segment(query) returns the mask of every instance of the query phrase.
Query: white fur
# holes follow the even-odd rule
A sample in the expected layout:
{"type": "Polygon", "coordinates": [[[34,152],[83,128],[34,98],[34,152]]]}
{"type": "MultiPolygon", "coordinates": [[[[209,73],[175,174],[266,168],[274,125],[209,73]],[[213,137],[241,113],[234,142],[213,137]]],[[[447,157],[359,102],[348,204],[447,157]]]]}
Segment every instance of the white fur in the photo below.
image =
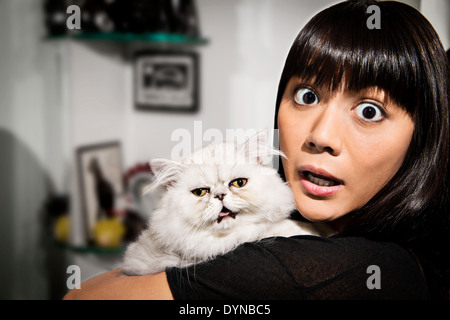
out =
{"type": "Polygon", "coordinates": [[[289,236],[301,234],[317,234],[311,226],[288,219],[295,206],[291,190],[274,169],[267,165],[267,160],[278,152],[268,147],[261,134],[257,134],[241,145],[230,143],[216,143],[195,151],[192,155],[177,162],[170,160],[158,159],[150,162],[156,178],[149,190],[155,186],[162,185],[166,186],[166,191],[162,197],[158,208],[153,213],[149,221],[149,228],[142,233],[136,242],[131,244],[127,249],[122,267],[126,275],[139,275],[160,272],[171,266],[183,267],[205,261],[234,249],[241,243],[255,241],[272,236],[289,236]],[[223,206],[238,213],[235,218],[227,217],[218,224],[217,219],[223,206]],[[248,178],[247,184],[241,188],[230,187],[228,183],[237,178],[248,178]],[[190,191],[196,188],[210,188],[210,192],[199,198],[190,191]],[[223,201],[213,196],[221,193],[225,194],[223,201]]]}

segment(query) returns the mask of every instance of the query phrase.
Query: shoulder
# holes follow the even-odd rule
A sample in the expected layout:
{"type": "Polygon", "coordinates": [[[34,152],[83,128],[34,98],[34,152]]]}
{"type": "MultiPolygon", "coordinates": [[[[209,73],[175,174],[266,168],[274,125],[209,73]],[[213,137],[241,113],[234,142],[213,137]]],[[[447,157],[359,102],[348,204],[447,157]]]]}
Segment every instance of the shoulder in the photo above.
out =
{"type": "Polygon", "coordinates": [[[347,270],[355,267],[359,265],[362,267],[368,262],[393,263],[391,264],[415,262],[411,254],[404,248],[394,243],[386,242],[373,241],[363,237],[344,237],[338,235],[326,238],[313,236],[296,236],[288,238],[271,238],[265,239],[257,243],[248,243],[241,246],[241,250],[246,251],[257,251],[264,250],[277,257],[282,260],[287,260],[291,263],[298,264],[306,263],[310,265],[327,267],[328,269],[332,264],[334,269],[347,270]]]}
{"type": "Polygon", "coordinates": [[[183,286],[184,276],[202,282],[202,288],[196,287],[197,293],[202,290],[220,292],[221,297],[238,298],[325,299],[426,298],[426,288],[419,268],[415,260],[406,249],[392,243],[378,242],[359,237],[344,237],[336,236],[328,238],[309,236],[297,236],[288,238],[268,238],[255,243],[246,243],[226,255],[177,273],[176,280],[169,269],[168,277],[171,288],[175,285],[177,293],[189,293],[191,288],[183,286]],[[371,285],[376,279],[381,288],[371,285]],[[220,285],[216,282],[214,277],[220,279],[220,285]]]}
{"type": "Polygon", "coordinates": [[[306,236],[298,236],[289,238],[280,238],[273,242],[261,243],[259,246],[263,246],[283,264],[284,269],[292,275],[294,281],[308,293],[308,298],[347,299],[413,298],[427,298],[427,291],[424,279],[420,267],[414,257],[408,250],[395,243],[374,241],[361,237],[348,237],[336,236],[325,238],[306,236]]]}

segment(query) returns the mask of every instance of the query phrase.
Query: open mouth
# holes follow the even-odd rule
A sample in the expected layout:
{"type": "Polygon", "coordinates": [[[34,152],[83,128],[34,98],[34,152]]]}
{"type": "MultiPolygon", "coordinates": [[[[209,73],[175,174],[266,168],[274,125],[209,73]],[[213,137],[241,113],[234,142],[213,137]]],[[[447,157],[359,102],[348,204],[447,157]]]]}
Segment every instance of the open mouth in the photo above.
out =
{"type": "Polygon", "coordinates": [[[312,183],[319,186],[329,187],[336,186],[341,184],[341,182],[332,178],[323,176],[309,171],[303,171],[302,174],[304,178],[305,178],[312,183]]]}
{"type": "Polygon", "coordinates": [[[338,179],[333,176],[324,170],[312,168],[311,166],[305,166],[299,170],[299,174],[301,183],[305,192],[310,195],[321,198],[328,198],[334,195],[344,187],[344,181],[338,179]]]}
{"type": "Polygon", "coordinates": [[[233,212],[224,206],[223,205],[221,212],[219,213],[219,217],[217,219],[217,223],[219,223],[224,219],[229,217],[235,219],[237,212],[233,212]]]}

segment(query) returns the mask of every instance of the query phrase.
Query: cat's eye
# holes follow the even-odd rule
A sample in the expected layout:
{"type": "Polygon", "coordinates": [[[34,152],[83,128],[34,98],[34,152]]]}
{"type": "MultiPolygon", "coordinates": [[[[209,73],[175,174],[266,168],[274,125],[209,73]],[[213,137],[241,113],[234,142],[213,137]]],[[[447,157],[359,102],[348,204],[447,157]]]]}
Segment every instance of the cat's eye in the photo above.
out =
{"type": "Polygon", "coordinates": [[[244,178],[238,178],[230,182],[229,186],[231,187],[232,186],[238,188],[240,188],[247,184],[248,179],[244,178]]]}
{"type": "Polygon", "coordinates": [[[197,188],[190,191],[195,195],[199,197],[201,197],[205,195],[210,192],[210,189],[208,188],[197,188]]]}
{"type": "Polygon", "coordinates": [[[297,104],[304,105],[309,105],[316,104],[320,101],[319,100],[315,92],[310,89],[302,87],[297,90],[295,94],[294,99],[297,104]]]}

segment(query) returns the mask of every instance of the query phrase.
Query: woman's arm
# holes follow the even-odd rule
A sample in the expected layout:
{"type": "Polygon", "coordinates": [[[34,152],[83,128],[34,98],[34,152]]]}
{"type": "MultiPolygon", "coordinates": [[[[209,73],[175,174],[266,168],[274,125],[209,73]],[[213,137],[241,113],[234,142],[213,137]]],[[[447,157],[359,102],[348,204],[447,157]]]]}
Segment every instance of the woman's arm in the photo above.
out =
{"type": "Polygon", "coordinates": [[[122,272],[120,268],[107,272],[91,279],[81,284],[81,289],[73,289],[63,298],[66,300],[112,300],[143,299],[166,300],[172,300],[173,297],[168,284],[165,272],[155,274],[151,274],[143,276],[136,276],[122,277],[122,272]]]}

